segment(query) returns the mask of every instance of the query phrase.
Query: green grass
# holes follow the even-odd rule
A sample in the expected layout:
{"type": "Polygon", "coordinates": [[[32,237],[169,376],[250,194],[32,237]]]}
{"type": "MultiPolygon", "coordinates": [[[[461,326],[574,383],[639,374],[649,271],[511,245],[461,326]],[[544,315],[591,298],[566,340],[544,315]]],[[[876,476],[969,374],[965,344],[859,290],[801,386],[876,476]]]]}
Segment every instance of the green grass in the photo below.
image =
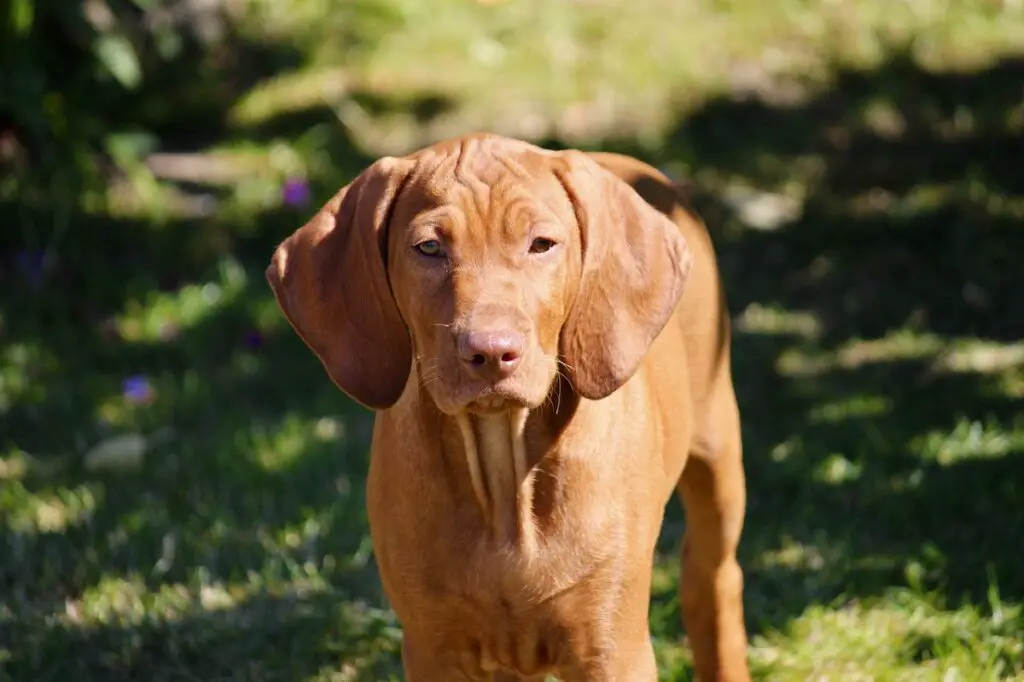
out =
{"type": "MultiPolygon", "coordinates": [[[[337,391],[279,314],[261,274],[274,244],[372,158],[459,131],[488,128],[544,142],[631,152],[691,180],[693,197],[714,233],[736,323],[733,363],[744,422],[750,508],[742,548],[753,673],[764,680],[1024,680],[1024,410],[1024,283],[1019,264],[1024,248],[1024,58],[1024,14],[1013,2],[803,2],[427,2],[366,0],[327,16],[324,3],[262,1],[214,44],[187,52],[113,114],[109,152],[124,171],[111,176],[103,197],[83,194],[64,215],[43,194],[0,203],[0,681],[399,680],[400,631],[382,595],[369,546],[363,499],[371,416],[337,391]],[[56,260],[34,285],[15,253],[48,245],[56,260]],[[281,182],[296,175],[310,180],[312,205],[290,208],[280,198],[281,182]],[[123,381],[144,377],[126,396],[123,381]]],[[[675,592],[683,513],[671,504],[656,563],[651,618],[663,681],[693,679],[675,592]]]]}

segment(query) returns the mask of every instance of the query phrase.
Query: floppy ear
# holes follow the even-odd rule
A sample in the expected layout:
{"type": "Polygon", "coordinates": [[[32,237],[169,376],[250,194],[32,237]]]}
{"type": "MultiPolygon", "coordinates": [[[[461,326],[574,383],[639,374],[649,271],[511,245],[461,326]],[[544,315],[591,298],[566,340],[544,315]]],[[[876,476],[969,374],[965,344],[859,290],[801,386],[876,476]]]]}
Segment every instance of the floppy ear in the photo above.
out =
{"type": "Polygon", "coordinates": [[[386,270],[387,230],[393,204],[410,171],[411,161],[387,157],[377,161],[331,199],[310,221],[282,242],[277,248],[265,273],[279,305],[293,328],[320,360],[332,380],[346,394],[370,409],[385,409],[396,402],[404,390],[411,366],[411,345],[407,328],[393,299],[386,270]]]}
{"type": "Polygon", "coordinates": [[[668,322],[680,298],[692,264],[692,255],[678,226],[641,198],[631,186],[580,152],[564,152],[567,168],[558,172],[576,212],[583,254],[580,285],[561,336],[561,349],[574,389],[583,397],[594,400],[604,398],[616,390],[634,374],[652,342],[668,322]]]}

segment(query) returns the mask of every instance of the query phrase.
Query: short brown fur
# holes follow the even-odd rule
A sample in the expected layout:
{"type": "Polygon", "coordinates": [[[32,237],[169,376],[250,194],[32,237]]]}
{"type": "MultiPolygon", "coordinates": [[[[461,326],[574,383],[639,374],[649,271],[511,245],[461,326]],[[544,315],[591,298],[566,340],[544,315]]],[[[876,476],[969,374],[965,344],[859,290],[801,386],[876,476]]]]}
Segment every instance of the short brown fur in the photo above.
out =
{"type": "Polygon", "coordinates": [[[710,238],[669,180],[648,165],[621,155],[553,152],[495,135],[477,134],[439,143],[406,157],[381,159],[340,192],[313,218],[280,245],[266,274],[283,312],[343,392],[377,412],[367,492],[374,549],[385,590],[404,629],[403,663],[410,682],[539,679],[548,674],[571,682],[657,679],[647,620],[653,554],[666,502],[675,490],[686,506],[688,525],[682,555],[681,603],[699,680],[749,681],[742,602],[742,572],[735,558],[746,506],[739,417],[731,379],[727,311],[710,238]]]}

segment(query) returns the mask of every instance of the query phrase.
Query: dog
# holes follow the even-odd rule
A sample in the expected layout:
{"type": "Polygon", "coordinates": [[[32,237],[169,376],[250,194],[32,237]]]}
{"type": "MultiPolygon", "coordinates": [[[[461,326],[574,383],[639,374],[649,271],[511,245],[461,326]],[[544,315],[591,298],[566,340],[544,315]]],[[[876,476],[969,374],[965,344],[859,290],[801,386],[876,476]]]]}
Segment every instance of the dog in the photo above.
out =
{"type": "Polygon", "coordinates": [[[625,155],[548,150],[500,135],[479,133],[439,142],[404,157],[384,157],[372,164],[278,247],[265,274],[284,315],[342,392],[376,413],[366,495],[373,548],[385,593],[403,629],[402,664],[409,682],[541,679],[549,675],[568,682],[653,681],[658,677],[648,622],[652,564],[665,506],[675,490],[684,504],[688,524],[682,546],[681,606],[698,680],[733,682],[750,680],[742,601],[743,575],[736,556],[746,505],[739,413],[731,377],[729,316],[711,239],[674,184],[649,165],[625,155]]]}

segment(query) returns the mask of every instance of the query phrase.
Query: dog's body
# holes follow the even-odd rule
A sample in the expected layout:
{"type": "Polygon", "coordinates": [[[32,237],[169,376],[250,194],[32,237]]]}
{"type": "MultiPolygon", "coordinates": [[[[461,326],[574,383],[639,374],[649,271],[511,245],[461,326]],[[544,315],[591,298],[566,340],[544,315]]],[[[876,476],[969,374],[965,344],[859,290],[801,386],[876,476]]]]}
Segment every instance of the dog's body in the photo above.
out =
{"type": "Polygon", "coordinates": [[[655,680],[656,673],[647,620],[653,554],[667,500],[677,489],[688,511],[680,598],[700,680],[748,680],[740,569],[734,558],[745,507],[739,418],[730,376],[728,319],[710,238],[665,177],[644,163],[619,155],[548,151],[495,136],[476,135],[436,145],[404,159],[379,161],[280,247],[267,274],[282,308],[339,386],[362,403],[377,410],[368,487],[369,514],[375,553],[386,592],[404,628],[403,661],[410,682],[501,679],[655,680]]]}

